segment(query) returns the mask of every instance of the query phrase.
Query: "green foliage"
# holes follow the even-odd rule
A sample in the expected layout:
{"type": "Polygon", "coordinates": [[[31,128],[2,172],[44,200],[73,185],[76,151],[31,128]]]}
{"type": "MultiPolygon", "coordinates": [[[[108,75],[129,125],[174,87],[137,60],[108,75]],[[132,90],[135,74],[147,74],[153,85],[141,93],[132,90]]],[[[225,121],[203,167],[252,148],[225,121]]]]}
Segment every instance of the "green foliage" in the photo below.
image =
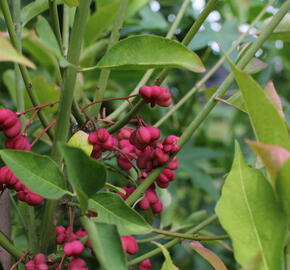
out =
{"type": "Polygon", "coordinates": [[[162,267],[161,270],[178,270],[178,269],[174,264],[171,258],[169,251],[161,244],[157,242],[154,242],[154,244],[155,244],[161,249],[163,254],[165,258],[165,260],[163,264],[162,263],[162,267]]]}
{"type": "Polygon", "coordinates": [[[121,235],[140,234],[149,233],[151,228],[151,227],[136,211],[132,209],[116,194],[110,193],[101,192],[94,195],[89,202],[89,208],[94,209],[98,216],[93,220],[101,223],[113,224],[117,226],[118,231],[121,235]]]}
{"type": "Polygon", "coordinates": [[[220,222],[230,236],[233,243],[235,257],[239,263],[243,266],[256,256],[262,254],[262,263],[260,269],[267,270],[282,269],[282,254],[287,232],[287,219],[278,202],[275,197],[273,189],[265,177],[259,170],[248,167],[243,158],[239,145],[236,143],[235,158],[230,172],[227,177],[222,191],[222,195],[216,207],[216,211],[219,217],[220,222]]]}
{"type": "Polygon", "coordinates": [[[98,259],[103,269],[108,270],[114,269],[123,270],[127,270],[125,259],[125,255],[121,245],[120,238],[115,225],[99,223],[95,223],[91,220],[85,217],[82,218],[82,223],[87,231],[90,238],[93,249],[95,255],[98,259]]]}
{"type": "Polygon", "coordinates": [[[99,190],[103,187],[106,181],[107,177],[107,172],[105,166],[100,162],[91,158],[82,150],[78,148],[70,146],[65,145],[61,147],[64,155],[64,159],[66,164],[68,168],[68,172],[69,180],[76,192],[83,212],[86,212],[88,205],[88,199],[92,197],[99,190]]]}
{"type": "Polygon", "coordinates": [[[8,40],[6,40],[1,34],[0,36],[0,51],[2,52],[0,55],[0,62],[12,62],[20,64],[25,65],[31,68],[35,68],[35,65],[28,59],[15,50],[8,40]]]}
{"type": "Polygon", "coordinates": [[[99,68],[122,69],[145,69],[152,68],[171,67],[187,69],[196,72],[204,72],[205,70],[201,61],[197,55],[178,42],[168,40],[168,39],[156,36],[144,35],[142,36],[134,36],[121,41],[111,48],[100,61],[97,66],[99,68]]]}
{"type": "Polygon", "coordinates": [[[32,152],[11,150],[1,150],[0,154],[5,163],[20,180],[22,182],[29,188],[34,192],[37,193],[43,197],[49,199],[53,199],[55,200],[60,198],[64,195],[69,193],[65,187],[65,180],[63,175],[56,163],[51,159],[47,156],[43,156],[32,152]]]}

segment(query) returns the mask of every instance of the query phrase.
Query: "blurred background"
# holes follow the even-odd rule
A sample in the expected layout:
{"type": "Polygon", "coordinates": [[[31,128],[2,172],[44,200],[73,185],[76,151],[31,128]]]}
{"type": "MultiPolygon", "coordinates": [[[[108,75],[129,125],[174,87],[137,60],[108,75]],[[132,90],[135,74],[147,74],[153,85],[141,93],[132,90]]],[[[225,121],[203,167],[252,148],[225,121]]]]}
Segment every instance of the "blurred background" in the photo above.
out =
{"type": "MultiPolygon", "coordinates": [[[[224,103],[219,103],[186,147],[178,155],[180,167],[177,171],[177,180],[173,182],[167,190],[159,191],[166,208],[160,217],[156,219],[155,225],[168,229],[174,229],[188,225],[192,226],[214,212],[215,205],[220,195],[220,191],[225,176],[230,169],[233,157],[234,141],[238,139],[248,162],[253,165],[256,160],[244,141],[245,138],[254,139],[247,114],[224,103]]],[[[251,23],[268,2],[264,0],[224,0],[219,2],[188,47],[200,56],[207,69],[211,68],[231,46],[243,32],[247,31],[251,23]]],[[[22,0],[22,19],[26,20],[22,32],[22,44],[24,53],[37,65],[37,70],[31,70],[32,80],[42,104],[59,99],[60,83],[56,60],[58,56],[57,43],[49,24],[50,18],[47,10],[31,19],[24,8],[35,1],[22,0]]],[[[252,75],[262,86],[271,79],[274,83],[277,91],[282,99],[287,120],[290,120],[290,45],[287,37],[266,42],[255,56],[264,63],[263,68],[252,75]]],[[[150,34],[165,36],[183,1],[177,0],[142,1],[138,6],[131,9],[121,33],[121,39],[131,35],[150,34]]],[[[211,94],[223,81],[229,72],[229,66],[225,63],[189,101],[160,126],[164,137],[171,134],[180,135],[204,105],[211,94]]],[[[81,66],[93,66],[101,57],[105,50],[108,41],[110,26],[106,25],[96,34],[97,23],[90,18],[87,29],[86,38],[81,57],[81,66]]],[[[128,96],[143,75],[145,71],[112,71],[105,97],[115,97],[128,96]]],[[[183,70],[173,69],[169,74],[165,82],[173,95],[174,103],[178,102],[196,83],[203,75],[183,70]]],[[[14,110],[16,101],[14,65],[1,62],[0,67],[0,105],[14,110]]],[[[210,270],[211,266],[200,257],[182,245],[177,245],[170,251],[176,265],[183,270],[191,269],[210,270]]],[[[79,74],[78,78],[76,99],[81,106],[91,100],[98,83],[99,72],[95,70],[79,74]]],[[[181,41],[205,5],[206,0],[192,0],[175,34],[175,39],[181,41]]],[[[206,246],[220,256],[230,270],[239,269],[235,263],[229,241],[204,243],[206,246]]],[[[140,114],[147,123],[154,124],[167,112],[168,108],[153,108],[143,108],[140,114]]],[[[274,15],[283,1],[276,1],[274,5],[269,6],[263,20],[274,15]]],[[[92,15],[105,8],[112,0],[105,4],[96,0],[91,5],[92,15]]],[[[34,150],[41,153],[49,153],[49,146],[45,140],[35,145],[34,150]]],[[[15,217],[14,237],[18,246],[23,245],[21,230],[17,230],[17,218],[15,217]]],[[[259,23],[255,28],[251,28],[245,43],[255,40],[259,31],[259,23]]],[[[103,105],[109,114],[122,103],[114,100],[103,105]]],[[[217,234],[224,234],[219,225],[215,224],[206,228],[207,231],[217,234]]],[[[163,261],[163,255],[153,257],[154,269],[160,269],[163,261]]],[[[37,122],[28,129],[31,137],[39,132],[39,123],[37,122]]],[[[45,110],[52,120],[55,116],[56,106],[45,110]]],[[[153,244],[141,244],[141,251],[146,252],[153,248],[153,244]]],[[[236,93],[237,87],[233,84],[224,99],[236,93]]],[[[6,32],[2,14],[0,20],[0,32],[6,32]]],[[[239,52],[236,50],[231,56],[232,61],[236,60],[239,52]]],[[[152,77],[150,84],[154,83],[154,79],[160,70],[156,70],[152,77]]],[[[32,107],[26,96],[26,108],[32,107]]],[[[74,17],[74,8],[70,8],[71,16],[74,17]]],[[[110,16],[112,7],[107,10],[110,16]]],[[[63,9],[59,6],[60,15],[63,9]]]]}

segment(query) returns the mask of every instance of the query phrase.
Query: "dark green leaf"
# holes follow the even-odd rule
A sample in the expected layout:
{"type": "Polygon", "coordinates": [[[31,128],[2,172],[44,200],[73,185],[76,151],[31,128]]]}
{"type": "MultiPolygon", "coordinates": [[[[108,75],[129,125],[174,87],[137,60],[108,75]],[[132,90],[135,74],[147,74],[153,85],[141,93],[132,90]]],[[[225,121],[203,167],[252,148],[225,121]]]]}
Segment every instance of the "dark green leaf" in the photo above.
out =
{"type": "Polygon", "coordinates": [[[81,206],[82,210],[85,212],[88,206],[88,199],[94,195],[97,191],[104,187],[106,180],[107,176],[107,172],[105,166],[100,162],[96,160],[91,158],[83,151],[81,149],[65,145],[64,144],[61,148],[63,152],[66,165],[70,182],[74,188],[78,196],[81,206]]]}
{"type": "Polygon", "coordinates": [[[121,197],[115,194],[107,192],[101,192],[94,195],[89,201],[89,208],[95,210],[99,215],[93,219],[97,222],[112,224],[116,225],[120,234],[122,235],[137,234],[147,233],[150,232],[151,227],[137,212],[129,207],[124,201],[121,197]]]}
{"type": "Polygon", "coordinates": [[[95,223],[90,219],[86,217],[82,217],[81,221],[86,230],[87,231],[96,257],[104,270],[111,270],[115,269],[122,270],[127,270],[125,256],[120,239],[116,226],[109,224],[95,223]]]}
{"type": "Polygon", "coordinates": [[[284,163],[278,177],[276,184],[276,186],[279,198],[282,202],[284,208],[288,215],[289,218],[290,216],[290,159],[284,163]]]}
{"type": "Polygon", "coordinates": [[[160,68],[166,67],[187,69],[196,72],[204,72],[205,69],[199,57],[180,43],[162,37],[150,35],[144,35],[140,36],[135,36],[122,40],[110,49],[100,61],[95,68],[122,69],[137,69],[160,68]]]}
{"type": "Polygon", "coordinates": [[[50,199],[59,199],[65,194],[69,193],[65,188],[65,180],[63,175],[56,163],[51,159],[47,156],[43,156],[35,153],[26,151],[10,150],[1,150],[0,154],[2,158],[6,164],[12,171],[29,189],[45,198],[50,199]]]}

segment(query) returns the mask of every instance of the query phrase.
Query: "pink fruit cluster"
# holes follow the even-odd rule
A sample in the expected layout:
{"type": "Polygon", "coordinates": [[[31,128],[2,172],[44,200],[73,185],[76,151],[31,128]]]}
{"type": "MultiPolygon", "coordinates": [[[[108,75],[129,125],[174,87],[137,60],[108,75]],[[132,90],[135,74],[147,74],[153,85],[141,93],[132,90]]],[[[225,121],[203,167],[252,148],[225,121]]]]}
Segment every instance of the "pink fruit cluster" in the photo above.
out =
{"type": "MultiPolygon", "coordinates": [[[[167,163],[166,167],[156,179],[156,184],[161,188],[167,188],[170,182],[176,178],[175,170],[178,168],[178,162],[175,156],[170,162],[171,155],[173,155],[179,151],[178,141],[179,137],[172,135],[160,140],[160,130],[153,126],[141,126],[134,130],[133,128],[127,127],[122,128],[114,137],[107,132],[104,128],[99,129],[89,135],[88,142],[94,145],[93,157],[97,158],[101,157],[102,152],[106,151],[110,151],[116,154],[118,166],[124,170],[130,170],[135,165],[140,169],[141,173],[139,180],[141,182],[151,173],[153,169],[162,166],[167,163]]],[[[155,191],[155,185],[152,185],[146,192],[143,198],[138,204],[139,208],[142,210],[152,209],[153,213],[157,214],[162,211],[162,203],[159,199],[155,191]]],[[[125,187],[126,195],[121,197],[125,200],[135,189],[131,187],[125,187]]]]}
{"type": "MultiPolygon", "coordinates": [[[[162,212],[162,210],[163,206],[156,193],[154,184],[148,189],[146,190],[145,194],[142,199],[138,202],[138,206],[141,210],[145,210],[152,209],[152,211],[154,214],[158,214],[162,212]]],[[[125,190],[126,194],[119,194],[124,200],[126,199],[132,194],[135,189],[134,187],[124,187],[123,189],[125,190]]]]}
{"type": "Polygon", "coordinates": [[[25,270],[48,270],[47,259],[45,255],[40,253],[34,256],[33,259],[29,260],[25,265],[25,270]]]}
{"type": "MultiPolygon", "coordinates": [[[[31,146],[28,140],[24,135],[20,135],[21,127],[21,123],[16,114],[8,109],[0,109],[0,129],[5,135],[7,137],[5,141],[5,147],[9,149],[31,151],[31,146]]],[[[4,190],[5,188],[14,189],[17,193],[17,198],[33,206],[40,204],[44,199],[40,196],[29,189],[17,178],[7,166],[3,166],[5,167],[0,168],[0,190],[4,190]]]]}
{"type": "Polygon", "coordinates": [[[101,156],[102,152],[108,151],[112,151],[117,142],[115,138],[109,134],[107,130],[103,128],[99,128],[101,129],[98,129],[94,132],[89,134],[89,135],[88,139],[89,143],[93,145],[93,148],[92,157],[97,158],[98,158],[101,156]]]}
{"type": "MultiPolygon", "coordinates": [[[[122,236],[121,239],[122,246],[124,251],[129,254],[131,255],[135,255],[139,250],[139,248],[136,239],[132,236],[128,235],[130,236],[122,236]]],[[[152,265],[149,259],[145,260],[138,265],[138,270],[150,270],[152,269],[152,265]]]]}
{"type": "MultiPolygon", "coordinates": [[[[68,266],[68,270],[89,270],[87,269],[85,261],[78,257],[83,253],[83,252],[85,248],[84,244],[80,241],[77,239],[85,237],[87,234],[82,228],[77,231],[78,232],[73,233],[73,228],[69,226],[69,227],[66,228],[62,226],[56,226],[55,229],[56,243],[60,245],[63,245],[63,251],[66,256],[71,258],[71,260],[68,266]]],[[[88,239],[87,244],[87,246],[91,248],[91,247],[88,239]]]]}
{"type": "Polygon", "coordinates": [[[16,191],[17,193],[17,198],[22,201],[23,201],[32,206],[34,206],[40,204],[44,199],[40,196],[29,189],[17,178],[7,166],[3,166],[5,167],[0,168],[0,190],[4,190],[6,188],[12,189],[16,191]]]}
{"type": "Polygon", "coordinates": [[[171,94],[166,87],[161,87],[154,85],[152,86],[144,86],[140,87],[139,91],[139,95],[141,96],[145,103],[150,103],[151,107],[153,107],[156,105],[158,105],[162,107],[166,107],[170,106],[172,102],[172,98],[171,94]]]}

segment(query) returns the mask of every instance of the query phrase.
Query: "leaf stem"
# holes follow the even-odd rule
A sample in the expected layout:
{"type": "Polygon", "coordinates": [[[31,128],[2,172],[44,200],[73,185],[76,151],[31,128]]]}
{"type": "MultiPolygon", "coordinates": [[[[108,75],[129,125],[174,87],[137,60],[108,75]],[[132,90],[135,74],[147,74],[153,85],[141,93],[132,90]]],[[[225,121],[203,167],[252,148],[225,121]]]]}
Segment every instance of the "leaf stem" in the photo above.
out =
{"type": "Polygon", "coordinates": [[[0,231],[0,246],[1,246],[8,252],[16,258],[21,258],[22,256],[22,252],[15,247],[2,231],[0,231]]]}
{"type": "MultiPolygon", "coordinates": [[[[16,50],[21,53],[21,48],[19,42],[17,41],[17,37],[9,7],[7,0],[0,0],[0,6],[2,10],[7,27],[11,41],[16,50]]],[[[25,84],[26,89],[33,106],[35,106],[39,105],[39,101],[32,84],[31,81],[29,73],[27,69],[24,65],[19,65],[20,71],[22,75],[23,80],[25,84]]],[[[43,112],[39,111],[38,114],[40,120],[43,126],[45,127],[49,124],[43,112]]],[[[53,134],[52,130],[49,130],[47,134],[51,138],[49,139],[53,139],[53,134]]]]}
{"type": "MultiPolygon", "coordinates": [[[[158,254],[162,251],[161,250],[160,248],[157,248],[145,254],[133,259],[129,262],[128,261],[128,266],[131,266],[141,262],[142,261],[158,254]]],[[[217,220],[217,215],[213,215],[202,222],[187,232],[189,234],[193,234],[199,231],[208,225],[212,223],[217,220]]],[[[170,248],[182,241],[182,239],[180,238],[176,238],[164,244],[164,247],[169,248],[170,248]]]]}
{"type": "MultiPolygon", "coordinates": [[[[178,142],[180,149],[186,144],[194,133],[198,128],[205,120],[208,115],[217,103],[216,97],[223,96],[234,80],[234,76],[231,72],[210,99],[205,106],[199,113],[196,117],[185,130],[181,136],[178,142]]],[[[289,0],[284,3],[276,14],[271,21],[265,30],[260,36],[252,45],[242,57],[237,65],[238,68],[244,68],[252,58],[256,52],[262,45],[280,22],[288,11],[290,7],[290,0],[289,0]]],[[[141,195],[154,181],[164,169],[166,164],[161,167],[154,169],[151,173],[137,188],[127,199],[126,201],[128,205],[132,205],[141,195]]],[[[173,155],[170,160],[172,160],[173,155]]]]}
{"type": "Polygon", "coordinates": [[[50,15],[52,22],[53,26],[53,30],[55,34],[57,40],[61,53],[63,52],[62,38],[60,28],[59,18],[58,13],[57,5],[57,1],[48,0],[49,4],[50,15]]]}
{"type": "MultiPolygon", "coordinates": [[[[113,46],[117,43],[120,37],[120,31],[123,25],[125,18],[128,4],[129,0],[121,0],[119,6],[118,13],[117,11],[117,16],[114,22],[113,27],[109,41],[107,49],[107,51],[113,46]]],[[[103,99],[108,82],[108,81],[111,71],[110,69],[103,69],[100,74],[98,85],[99,87],[96,92],[95,96],[94,101],[98,100],[103,99]]],[[[102,104],[97,104],[97,105],[90,109],[88,112],[90,116],[93,116],[93,114],[97,114],[96,116],[98,115],[101,105],[102,104]]]]}
{"type": "MultiPolygon", "coordinates": [[[[193,38],[209,14],[213,9],[215,5],[218,0],[210,0],[200,15],[197,19],[193,24],[181,43],[187,46],[193,38]]],[[[183,17],[189,3],[186,1],[184,1],[178,13],[174,22],[171,26],[165,38],[172,39],[175,32],[183,17]]],[[[135,88],[129,95],[138,94],[139,88],[147,83],[154,71],[154,69],[148,69],[135,88]]],[[[124,103],[108,116],[107,119],[111,120],[114,119],[120,115],[120,113],[128,107],[128,105],[125,101],[124,103]]],[[[159,74],[155,79],[156,85],[161,85],[167,76],[171,69],[165,68],[159,74]]]]}
{"type": "Polygon", "coordinates": [[[155,228],[151,230],[154,233],[160,234],[176,238],[188,239],[192,240],[196,240],[200,241],[204,240],[206,241],[215,240],[228,239],[229,237],[228,235],[212,236],[208,236],[192,234],[181,233],[168,231],[160,229],[155,229],[155,228]]]}
{"type": "MultiPolygon", "coordinates": [[[[62,161],[62,155],[57,144],[66,142],[69,131],[69,122],[71,109],[73,101],[76,78],[77,71],[70,67],[68,67],[64,73],[64,79],[62,93],[60,101],[60,104],[57,116],[56,129],[51,156],[60,165],[62,161]]],[[[89,14],[91,0],[82,0],[76,11],[75,20],[72,29],[68,51],[68,61],[73,64],[78,65],[85,27],[89,14]]],[[[41,246],[41,251],[45,253],[52,242],[52,220],[56,205],[57,205],[57,201],[50,200],[46,202],[43,221],[42,222],[42,229],[40,238],[41,246]]]]}
{"type": "Polygon", "coordinates": [[[63,7],[63,22],[62,39],[62,43],[63,49],[62,47],[64,57],[66,58],[67,56],[68,47],[69,43],[69,21],[70,19],[69,8],[68,6],[64,4],[63,7]]]}

